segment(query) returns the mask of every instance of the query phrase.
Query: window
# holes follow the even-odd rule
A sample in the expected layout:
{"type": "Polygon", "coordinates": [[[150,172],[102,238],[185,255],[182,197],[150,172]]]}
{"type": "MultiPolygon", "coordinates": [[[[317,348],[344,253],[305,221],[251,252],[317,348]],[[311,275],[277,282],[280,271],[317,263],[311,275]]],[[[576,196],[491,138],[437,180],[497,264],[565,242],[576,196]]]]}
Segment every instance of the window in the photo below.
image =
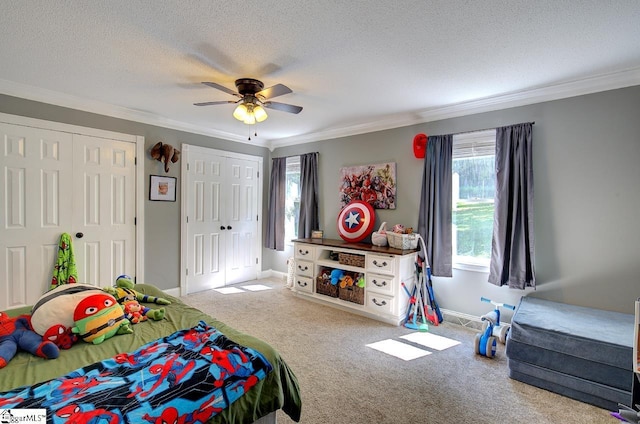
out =
{"type": "Polygon", "coordinates": [[[300,156],[293,156],[286,159],[286,184],[285,207],[285,243],[290,243],[292,240],[297,238],[300,200],[300,156]]]}
{"type": "Polygon", "coordinates": [[[460,134],[453,136],[452,190],[452,227],[453,261],[454,267],[466,269],[488,270],[490,260],[493,226],[495,183],[495,144],[496,130],[490,130],[460,134]]]}

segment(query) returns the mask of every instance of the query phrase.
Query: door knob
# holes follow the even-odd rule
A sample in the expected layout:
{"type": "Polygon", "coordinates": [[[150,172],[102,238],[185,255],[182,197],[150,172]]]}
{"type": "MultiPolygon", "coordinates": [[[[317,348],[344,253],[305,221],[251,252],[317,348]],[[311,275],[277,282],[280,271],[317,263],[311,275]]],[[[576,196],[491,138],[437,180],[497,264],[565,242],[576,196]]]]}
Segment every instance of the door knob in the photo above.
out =
{"type": "Polygon", "coordinates": [[[225,227],[224,226],[220,226],[220,230],[225,230],[225,227]]]}
{"type": "Polygon", "coordinates": [[[76,238],[83,238],[84,234],[82,232],[78,232],[75,234],[76,238]]]}
{"type": "Polygon", "coordinates": [[[230,226],[225,227],[229,230],[230,230],[233,228],[230,226]]]}

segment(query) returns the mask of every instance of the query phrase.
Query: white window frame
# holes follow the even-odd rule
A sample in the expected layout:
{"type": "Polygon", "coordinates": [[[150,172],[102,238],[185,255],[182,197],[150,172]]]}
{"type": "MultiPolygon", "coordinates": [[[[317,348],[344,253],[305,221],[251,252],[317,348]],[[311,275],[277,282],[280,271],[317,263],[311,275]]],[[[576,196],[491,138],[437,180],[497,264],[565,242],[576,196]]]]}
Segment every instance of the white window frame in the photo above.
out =
{"type": "MultiPolygon", "coordinates": [[[[467,157],[477,157],[489,155],[495,156],[495,147],[496,129],[485,130],[466,133],[456,134],[453,137],[453,149],[452,160],[467,157]]],[[[452,223],[452,268],[457,269],[479,272],[489,272],[490,259],[482,259],[471,257],[457,255],[457,237],[455,225],[452,223]]],[[[452,183],[452,206],[455,207],[456,203],[456,198],[455,191],[457,187],[452,183]]]]}
{"type": "MultiPolygon", "coordinates": [[[[286,173],[290,172],[290,167],[297,167],[300,171],[300,156],[291,156],[286,158],[286,173]]],[[[296,238],[295,233],[295,228],[293,234],[287,232],[287,228],[290,224],[287,219],[285,214],[285,245],[289,246],[293,246],[292,240],[296,238]]],[[[286,191],[285,196],[285,211],[289,205],[289,201],[288,194],[286,191]]],[[[294,224],[295,226],[295,219],[294,224]]],[[[299,196],[298,199],[299,202],[299,196]]]]}

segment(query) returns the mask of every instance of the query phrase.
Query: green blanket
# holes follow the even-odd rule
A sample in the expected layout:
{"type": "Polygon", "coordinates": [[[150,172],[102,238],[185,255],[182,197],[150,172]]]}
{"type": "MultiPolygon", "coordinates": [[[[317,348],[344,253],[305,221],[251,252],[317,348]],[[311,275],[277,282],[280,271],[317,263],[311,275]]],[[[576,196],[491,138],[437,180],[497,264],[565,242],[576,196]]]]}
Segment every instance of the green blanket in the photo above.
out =
{"type": "MultiPolygon", "coordinates": [[[[30,385],[66,374],[80,367],[112,357],[119,353],[132,352],[148,342],[168,335],[179,330],[192,327],[202,320],[215,327],[226,336],[238,344],[252,348],[262,353],[269,362],[273,365],[273,369],[264,380],[260,381],[243,396],[213,419],[211,423],[250,423],[280,408],[295,421],[300,421],[301,401],[298,383],[294,374],[278,353],[268,344],[254,337],[244,334],[165,293],[153,286],[145,284],[137,284],[136,288],[139,292],[153,296],[163,297],[171,301],[171,305],[166,305],[166,315],[163,321],[147,321],[133,326],[134,333],[115,336],[98,345],[78,342],[69,350],[62,350],[59,359],[47,360],[22,352],[18,353],[6,368],[0,369],[0,393],[19,386],[30,385]]],[[[7,311],[11,317],[30,312],[30,308],[26,307],[7,311]]]]}

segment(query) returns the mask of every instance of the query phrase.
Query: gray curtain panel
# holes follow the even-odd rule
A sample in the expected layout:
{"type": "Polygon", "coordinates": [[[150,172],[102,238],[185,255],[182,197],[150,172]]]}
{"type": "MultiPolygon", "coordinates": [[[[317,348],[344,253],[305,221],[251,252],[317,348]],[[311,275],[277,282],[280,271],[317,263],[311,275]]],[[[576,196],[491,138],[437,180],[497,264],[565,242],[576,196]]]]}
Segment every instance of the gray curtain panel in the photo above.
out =
{"type": "Polygon", "coordinates": [[[300,156],[300,204],[298,230],[298,238],[310,238],[313,230],[319,230],[318,203],[318,152],[305,154],[300,156]]]}
{"type": "Polygon", "coordinates": [[[285,219],[286,174],[286,158],[273,158],[272,163],[272,167],[270,179],[268,212],[266,234],[265,247],[279,251],[284,251],[285,219]]]}
{"type": "Polygon", "coordinates": [[[452,271],[452,167],[453,135],[440,135],[428,137],[425,159],[419,211],[418,232],[424,239],[433,276],[452,277],[452,271]]]}
{"type": "Polygon", "coordinates": [[[532,122],[497,128],[496,137],[496,186],[492,249],[490,267],[489,282],[498,286],[507,285],[511,288],[523,289],[528,286],[535,287],[534,253],[534,223],[532,145],[532,122]]]}

